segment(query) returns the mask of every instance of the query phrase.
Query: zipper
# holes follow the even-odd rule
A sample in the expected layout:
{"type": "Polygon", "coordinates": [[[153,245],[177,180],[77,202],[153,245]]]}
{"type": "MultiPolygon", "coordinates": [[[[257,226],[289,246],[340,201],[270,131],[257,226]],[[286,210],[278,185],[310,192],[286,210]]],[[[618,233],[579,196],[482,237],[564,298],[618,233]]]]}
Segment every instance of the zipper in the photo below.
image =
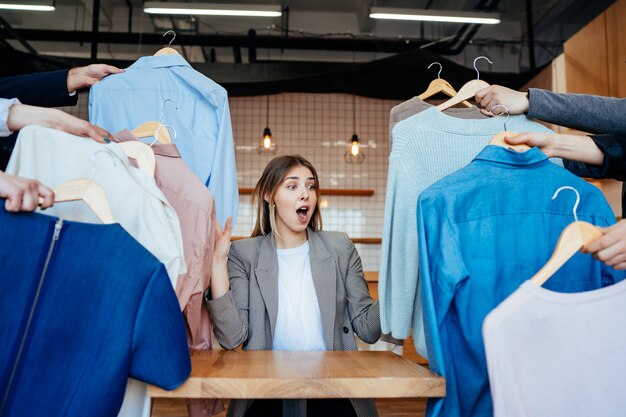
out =
{"type": "Polygon", "coordinates": [[[38,303],[42,287],[53,252],[55,245],[59,238],[61,230],[63,226],[63,219],[59,218],[55,223],[53,235],[49,247],[47,256],[40,276],[38,285],[25,328],[9,379],[0,407],[0,416],[2,416],[4,411],[15,375],[20,361],[22,352],[31,326],[33,317],[38,303]]]}

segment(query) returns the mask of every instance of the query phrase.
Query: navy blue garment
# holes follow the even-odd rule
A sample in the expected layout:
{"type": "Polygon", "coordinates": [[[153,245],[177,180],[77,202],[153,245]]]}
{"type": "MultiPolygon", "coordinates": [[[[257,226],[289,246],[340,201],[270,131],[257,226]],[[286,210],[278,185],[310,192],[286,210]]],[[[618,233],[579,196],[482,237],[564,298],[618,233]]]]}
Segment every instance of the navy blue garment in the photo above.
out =
{"type": "MultiPolygon", "coordinates": [[[[599,189],[549,161],[547,156],[535,147],[523,153],[491,145],[484,148],[470,164],[437,182],[422,193],[418,203],[417,215],[421,279],[428,359],[432,370],[446,378],[446,398],[429,400],[426,415],[451,417],[468,416],[490,417],[493,412],[481,326],[486,315],[525,281],[532,277],[549,259],[564,228],[575,220],[572,211],[576,196],[571,190],[563,190],[555,200],[550,199],[560,186],[573,186],[580,194],[580,204],[577,211],[579,219],[600,226],[607,226],[615,222],[614,215],[599,189]]],[[[543,285],[552,291],[572,293],[596,289],[624,279],[625,271],[616,271],[595,260],[589,255],[577,253],[543,285]]]]}
{"type": "Polygon", "coordinates": [[[120,408],[128,376],[168,389],[173,389],[182,383],[190,374],[190,359],[183,320],[177,300],[163,265],[117,224],[105,225],[65,221],[59,222],[57,218],[36,213],[9,213],[4,210],[4,199],[0,202],[0,417],[37,417],[41,416],[92,417],[116,416],[120,408]]]}

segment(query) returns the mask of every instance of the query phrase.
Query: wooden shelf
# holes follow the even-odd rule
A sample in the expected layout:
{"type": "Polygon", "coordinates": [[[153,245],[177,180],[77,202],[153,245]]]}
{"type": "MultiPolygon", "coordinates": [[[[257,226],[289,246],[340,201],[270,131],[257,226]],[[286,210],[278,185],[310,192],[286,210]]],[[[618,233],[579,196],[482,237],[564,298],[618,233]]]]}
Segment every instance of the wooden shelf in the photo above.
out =
{"type": "MultiPolygon", "coordinates": [[[[354,244],[380,244],[382,243],[382,239],[380,238],[350,238],[354,244]]],[[[230,241],[235,241],[250,238],[247,236],[232,236],[230,241]]]]}
{"type": "MultiPolygon", "coordinates": [[[[321,189],[320,191],[323,196],[327,196],[331,195],[338,196],[371,196],[375,193],[373,189],[321,189]]],[[[240,195],[251,195],[255,188],[246,188],[242,187],[238,189],[240,195]]]]}

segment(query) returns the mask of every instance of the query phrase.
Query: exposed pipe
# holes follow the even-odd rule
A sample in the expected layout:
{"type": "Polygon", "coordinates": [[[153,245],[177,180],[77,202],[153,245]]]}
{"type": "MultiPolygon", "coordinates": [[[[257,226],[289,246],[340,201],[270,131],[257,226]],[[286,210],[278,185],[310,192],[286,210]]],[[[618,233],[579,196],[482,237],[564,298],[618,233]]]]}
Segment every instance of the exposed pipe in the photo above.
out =
{"type": "Polygon", "coordinates": [[[536,66],[535,57],[534,32],[533,11],[532,4],[532,0],[526,0],[526,14],[527,30],[528,44],[528,48],[530,67],[531,70],[535,70],[536,66]]]}
{"type": "Polygon", "coordinates": [[[92,28],[91,58],[93,61],[97,60],[98,44],[99,22],[100,4],[100,0],[93,0],[92,28]]]}

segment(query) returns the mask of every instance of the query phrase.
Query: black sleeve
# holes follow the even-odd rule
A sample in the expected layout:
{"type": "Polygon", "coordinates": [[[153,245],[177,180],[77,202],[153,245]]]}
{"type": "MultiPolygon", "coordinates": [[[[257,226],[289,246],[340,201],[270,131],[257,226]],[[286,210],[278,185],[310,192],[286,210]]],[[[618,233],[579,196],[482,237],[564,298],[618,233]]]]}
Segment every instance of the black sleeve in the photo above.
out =
{"type": "Polygon", "coordinates": [[[0,78],[0,98],[17,98],[24,104],[46,107],[74,106],[77,102],[77,95],[70,96],[67,90],[67,77],[69,70],[59,70],[57,71],[50,71],[31,74],[0,78]]]}
{"type": "Polygon", "coordinates": [[[564,160],[564,166],[570,171],[578,176],[598,179],[609,178],[622,181],[626,180],[626,157],[625,153],[626,141],[626,136],[622,135],[595,135],[591,136],[592,140],[604,154],[603,165],[592,165],[574,161],[564,160]]]}
{"type": "Polygon", "coordinates": [[[618,98],[584,94],[562,94],[540,89],[530,88],[529,93],[529,108],[527,117],[591,133],[617,134],[626,135],[626,98],[618,98]]]}

